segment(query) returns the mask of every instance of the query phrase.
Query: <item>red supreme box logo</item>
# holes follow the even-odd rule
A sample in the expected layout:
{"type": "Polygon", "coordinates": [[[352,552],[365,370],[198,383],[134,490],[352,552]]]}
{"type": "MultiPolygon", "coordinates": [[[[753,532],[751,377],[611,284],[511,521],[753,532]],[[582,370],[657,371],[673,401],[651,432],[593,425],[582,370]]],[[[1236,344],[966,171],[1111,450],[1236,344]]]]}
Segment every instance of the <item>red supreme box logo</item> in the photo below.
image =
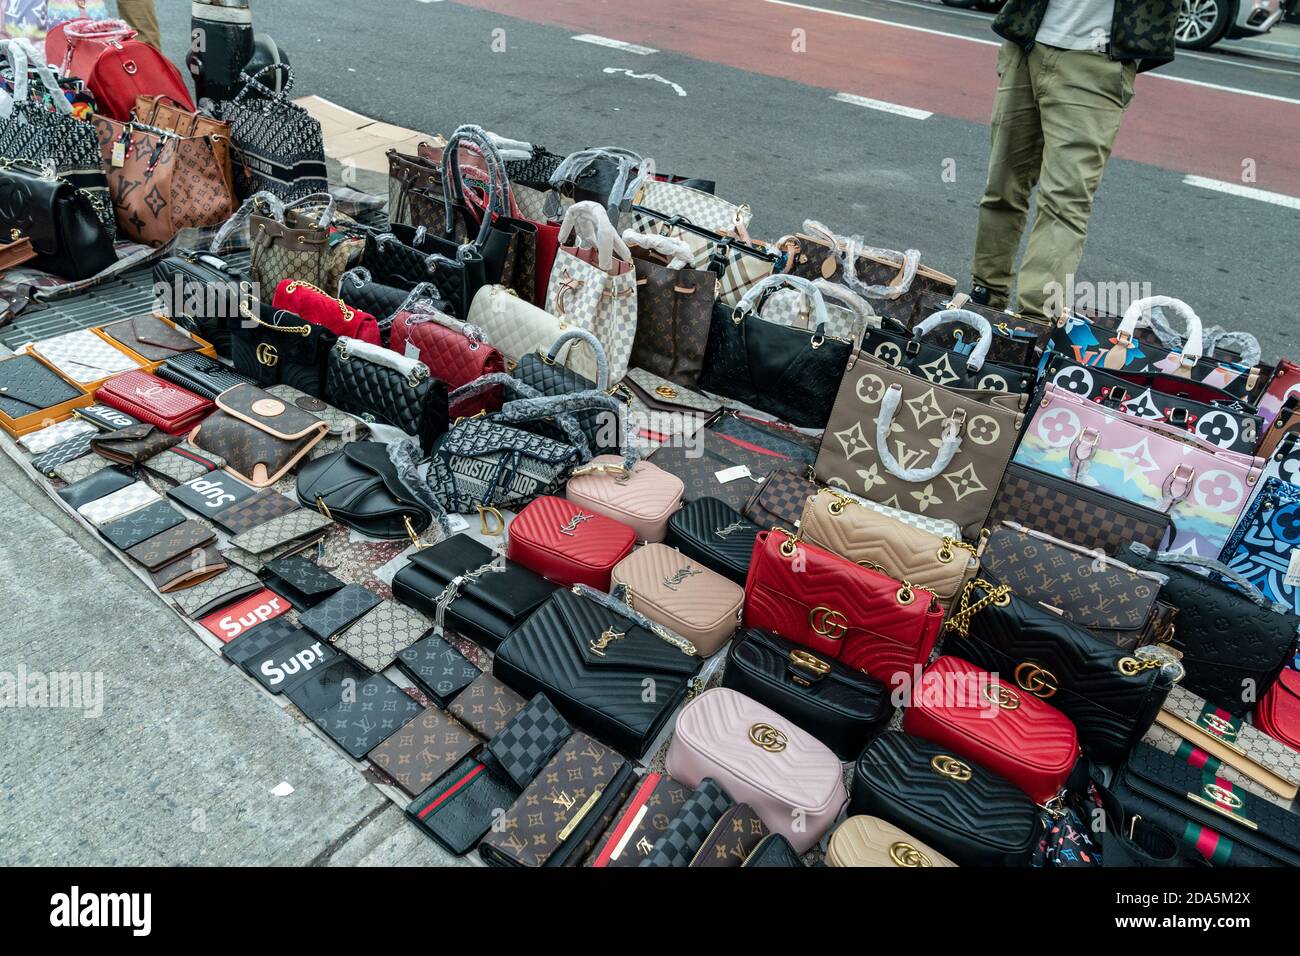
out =
{"type": "Polygon", "coordinates": [[[199,623],[224,642],[228,643],[249,629],[285,613],[291,606],[288,601],[267,589],[263,589],[236,604],[202,618],[199,623]]]}

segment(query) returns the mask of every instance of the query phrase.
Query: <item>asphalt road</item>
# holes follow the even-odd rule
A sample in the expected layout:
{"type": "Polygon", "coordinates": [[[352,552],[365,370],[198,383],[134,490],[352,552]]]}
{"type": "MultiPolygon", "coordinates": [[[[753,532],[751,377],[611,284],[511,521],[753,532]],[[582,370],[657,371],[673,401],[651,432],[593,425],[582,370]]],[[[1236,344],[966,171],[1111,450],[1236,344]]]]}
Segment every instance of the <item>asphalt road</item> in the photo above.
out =
{"type": "MultiPolygon", "coordinates": [[[[434,0],[375,0],[346,4],[253,0],[256,26],[276,37],[295,63],[298,93],[315,93],[362,113],[435,133],[468,121],[563,152],[589,145],[618,144],[655,158],[662,169],[717,179],[720,194],[754,207],[754,234],[772,240],[813,218],[882,246],[921,249],[924,261],[967,282],[978,200],[986,174],[996,44],[987,17],[916,0],[713,0],[707,5],[687,0],[434,0]],[[922,120],[832,100],[842,91],[933,114],[922,120]],[[655,49],[646,56],[571,39],[589,33],[655,49]],[[610,71],[657,74],[669,84],[610,71]]],[[[1256,331],[1269,358],[1293,350],[1296,263],[1300,255],[1300,101],[1300,64],[1233,53],[1182,54],[1174,64],[1139,77],[1136,96],[1099,193],[1079,281],[1184,297],[1206,321],[1256,331]],[[1275,193],[1273,203],[1186,184],[1188,175],[1275,193]]],[[[187,11],[177,3],[163,13],[165,31],[174,39],[185,34],[187,11]]]]}

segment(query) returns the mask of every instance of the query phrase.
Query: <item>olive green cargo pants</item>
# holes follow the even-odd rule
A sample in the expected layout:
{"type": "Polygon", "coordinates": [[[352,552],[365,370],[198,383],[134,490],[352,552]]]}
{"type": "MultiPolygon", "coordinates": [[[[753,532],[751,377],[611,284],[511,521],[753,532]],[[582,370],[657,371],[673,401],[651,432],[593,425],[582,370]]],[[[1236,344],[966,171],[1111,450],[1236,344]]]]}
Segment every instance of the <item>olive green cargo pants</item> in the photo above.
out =
{"type": "Polygon", "coordinates": [[[117,0],[119,16],[138,32],[138,39],[161,50],[160,29],[154,0],[117,0]]]}
{"type": "Polygon", "coordinates": [[[1016,281],[1019,313],[1042,317],[1054,283],[1065,286],[1067,275],[1075,275],[1083,253],[1093,200],[1125,111],[1134,93],[1135,64],[1109,60],[1104,54],[1034,45],[1027,54],[1009,40],[1000,49],[997,69],[999,80],[991,121],[992,145],[986,189],[980,205],[972,279],[990,290],[990,304],[999,308],[1007,306],[1013,278],[1014,262],[1026,221],[1031,189],[1038,187],[1036,216],[1016,281]]]}

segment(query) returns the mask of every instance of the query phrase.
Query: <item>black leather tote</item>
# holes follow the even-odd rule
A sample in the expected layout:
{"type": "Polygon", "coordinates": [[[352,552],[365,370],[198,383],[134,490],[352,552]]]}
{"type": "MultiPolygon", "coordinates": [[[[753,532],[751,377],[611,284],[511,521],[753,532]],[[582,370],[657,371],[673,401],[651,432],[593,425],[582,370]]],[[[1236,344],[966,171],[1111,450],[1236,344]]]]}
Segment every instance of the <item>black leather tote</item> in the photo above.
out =
{"type": "Polygon", "coordinates": [[[87,195],[62,178],[47,176],[24,164],[7,160],[0,168],[0,233],[9,241],[28,238],[37,254],[30,265],[69,280],[79,280],[93,277],[117,261],[112,239],[87,195]]]}

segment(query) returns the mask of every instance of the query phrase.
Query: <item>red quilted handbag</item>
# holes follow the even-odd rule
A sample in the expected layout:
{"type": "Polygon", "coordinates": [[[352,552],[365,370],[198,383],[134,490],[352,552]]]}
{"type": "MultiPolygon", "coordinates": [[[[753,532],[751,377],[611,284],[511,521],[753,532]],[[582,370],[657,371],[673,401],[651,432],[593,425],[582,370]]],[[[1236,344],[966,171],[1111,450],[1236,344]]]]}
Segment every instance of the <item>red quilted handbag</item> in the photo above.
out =
{"type": "Polygon", "coordinates": [[[518,513],[509,525],[507,557],[554,582],[566,587],[582,583],[604,592],[610,591],[612,568],[633,550],[636,539],[633,528],[614,519],[588,511],[563,498],[543,496],[533,500],[518,513]]]}
{"type": "Polygon", "coordinates": [[[914,687],[903,714],[903,731],[934,743],[1009,780],[1039,804],[1044,804],[1062,792],[1080,753],[1076,729],[1067,716],[1032,694],[1025,693],[961,658],[943,655],[925,670],[919,684],[914,687]]]}
{"type": "Polygon", "coordinates": [[[96,393],[96,400],[174,435],[182,435],[189,431],[213,410],[214,402],[145,371],[137,370],[115,376],[100,386],[96,393]]]}
{"type": "Polygon", "coordinates": [[[313,285],[297,279],[284,279],[278,284],[273,297],[273,307],[294,313],[310,323],[324,327],[336,335],[349,337],[378,346],[382,346],[377,319],[373,315],[350,306],[313,285]]]}
{"type": "Polygon", "coordinates": [[[1295,749],[1300,751],[1300,673],[1287,667],[1282,669],[1277,679],[1260,700],[1255,711],[1254,722],[1263,732],[1295,749]]]}
{"type": "Polygon", "coordinates": [[[179,69],[155,48],[135,38],[136,33],[122,20],[94,20],[82,18],[59,24],[47,34],[45,42],[46,59],[52,65],[59,65],[62,74],[80,77],[94,95],[99,114],[124,122],[131,120],[137,96],[162,96],[170,98],[187,111],[194,112],[195,106],[179,69]]]}
{"type": "MultiPolygon", "coordinates": [[[[489,373],[505,372],[503,355],[483,338],[460,329],[461,323],[442,315],[419,314],[403,311],[396,314],[390,333],[390,349],[417,358],[425,364],[433,376],[446,384],[450,392],[489,373]],[[457,328],[442,322],[453,323],[457,328]]],[[[450,406],[449,413],[452,418],[472,417],[480,412],[496,412],[502,405],[502,388],[494,385],[486,391],[459,399],[450,406]]]]}
{"type": "Polygon", "coordinates": [[[915,669],[928,660],[942,625],[943,612],[933,594],[854,563],[778,529],[758,533],[747,579],[744,609],[744,626],[767,630],[893,686],[896,674],[913,681],[915,669]]]}

